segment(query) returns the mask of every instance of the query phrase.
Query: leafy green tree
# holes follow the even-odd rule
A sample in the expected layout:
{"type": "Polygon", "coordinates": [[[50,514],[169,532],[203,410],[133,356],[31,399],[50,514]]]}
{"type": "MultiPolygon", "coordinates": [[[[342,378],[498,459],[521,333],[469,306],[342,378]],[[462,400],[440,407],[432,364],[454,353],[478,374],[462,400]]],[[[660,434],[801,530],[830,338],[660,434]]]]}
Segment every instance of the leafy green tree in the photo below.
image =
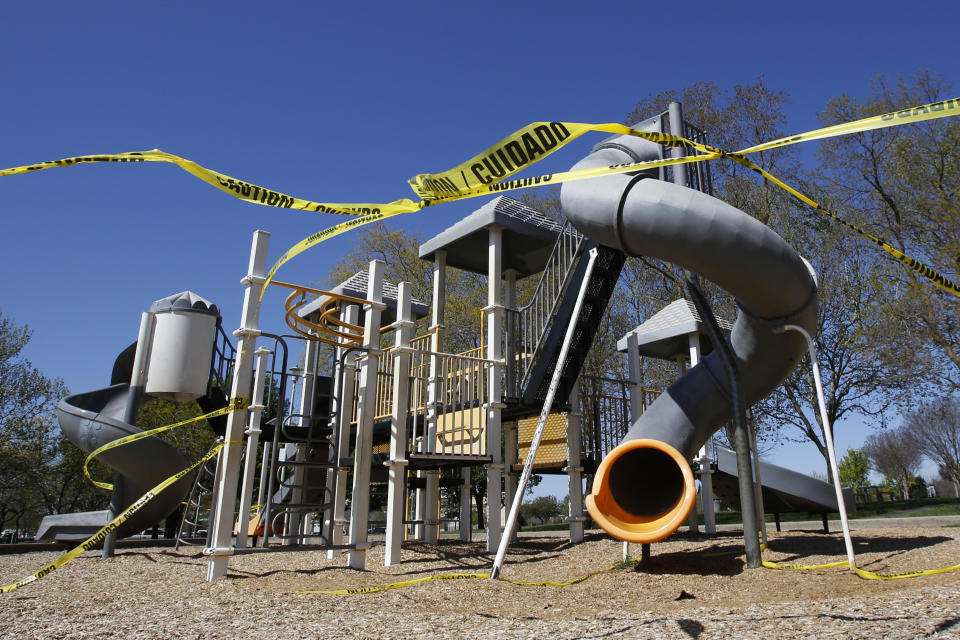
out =
{"type": "MultiPolygon", "coordinates": [[[[428,304],[432,299],[433,268],[431,263],[419,258],[419,247],[422,240],[401,230],[396,230],[383,223],[376,223],[364,227],[357,232],[352,250],[334,266],[328,277],[326,286],[333,287],[360,271],[366,271],[371,260],[378,259],[386,262],[385,279],[395,284],[404,281],[412,283],[412,296],[428,304]]],[[[445,317],[441,340],[442,349],[447,352],[457,353],[481,346],[481,310],[486,304],[486,276],[463,271],[455,268],[447,268],[445,317]]],[[[430,321],[429,317],[418,321],[417,334],[425,333],[430,321]]]]}
{"type": "Polygon", "coordinates": [[[92,494],[83,488],[84,477],[75,475],[65,458],[72,446],[60,435],[55,416],[55,404],[67,392],[62,380],[47,378],[22,355],[31,337],[30,330],[0,313],[0,461],[0,526],[16,529],[34,528],[42,516],[73,505],[75,501],[71,496],[82,496],[76,501],[85,502],[92,494]]]}
{"type": "Polygon", "coordinates": [[[536,519],[543,523],[549,522],[551,519],[559,517],[566,513],[563,502],[553,495],[547,495],[538,497],[521,505],[520,512],[528,522],[533,519],[536,519]]]}
{"type": "MultiPolygon", "coordinates": [[[[203,410],[194,402],[179,403],[159,398],[146,398],[137,415],[136,426],[144,431],[180,422],[203,415],[203,410]]],[[[205,419],[158,434],[158,436],[176,446],[191,460],[199,459],[213,446],[216,436],[205,419]]]]}
{"type": "Polygon", "coordinates": [[[869,458],[862,449],[848,448],[845,454],[838,463],[838,467],[841,486],[851,488],[856,492],[861,490],[869,486],[869,474],[871,467],[869,458]]]}

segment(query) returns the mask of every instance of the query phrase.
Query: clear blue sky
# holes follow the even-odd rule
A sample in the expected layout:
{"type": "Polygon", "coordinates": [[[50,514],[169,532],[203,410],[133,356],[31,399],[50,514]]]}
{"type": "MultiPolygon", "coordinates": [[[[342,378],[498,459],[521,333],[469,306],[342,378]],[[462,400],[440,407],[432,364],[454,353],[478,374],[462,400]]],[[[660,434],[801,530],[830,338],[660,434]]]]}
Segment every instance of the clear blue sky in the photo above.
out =
{"type": "MultiPolygon", "coordinates": [[[[498,6],[455,3],[183,2],[50,2],[6,5],[0,51],[3,105],[0,120],[0,168],[77,155],[160,148],[223,172],[300,197],[329,202],[384,202],[412,195],[405,181],[414,174],[447,169],[530,121],[620,122],[643,95],[708,79],[725,88],[763,76],[768,86],[790,93],[789,132],[816,128],[816,115],[829,98],[843,92],[862,96],[877,73],[906,74],[929,67],[959,87],[955,29],[960,13],[955,3],[687,3],[688,14],[644,3],[515,2],[498,6]]],[[[169,164],[87,165],[0,178],[4,239],[0,311],[35,331],[26,355],[47,375],[62,377],[74,393],[107,385],[114,357],[136,337],[140,313],[155,299],[189,288],[221,306],[227,327],[237,327],[251,234],[257,228],[271,231],[270,262],[300,239],[337,221],[334,217],[258,207],[231,198],[169,164]]],[[[302,254],[279,273],[282,280],[322,281],[333,261],[351,245],[347,236],[302,254]]],[[[427,237],[445,228],[482,203],[468,200],[395,219],[395,223],[427,237]]],[[[773,455],[778,462],[805,471],[822,469],[813,447],[789,446],[773,455]]],[[[281,329],[281,293],[269,294],[262,314],[265,329],[281,329]]],[[[838,426],[838,449],[861,444],[865,429],[855,424],[838,426]]],[[[583,145],[570,147],[551,166],[568,167],[583,153],[583,145]]]]}

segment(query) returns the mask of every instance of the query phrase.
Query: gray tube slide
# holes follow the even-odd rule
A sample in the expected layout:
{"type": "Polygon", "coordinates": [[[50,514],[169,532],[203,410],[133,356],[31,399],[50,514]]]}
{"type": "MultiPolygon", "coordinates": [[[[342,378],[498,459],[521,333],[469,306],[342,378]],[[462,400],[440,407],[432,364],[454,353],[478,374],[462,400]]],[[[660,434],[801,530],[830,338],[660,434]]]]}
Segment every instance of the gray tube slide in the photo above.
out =
{"type": "MultiPolygon", "coordinates": [[[[722,287],[737,299],[739,312],[729,339],[738,365],[744,397],[749,406],[774,390],[794,368],[806,350],[805,340],[796,332],[777,332],[785,324],[797,324],[815,334],[817,310],[816,285],[801,257],[769,228],[743,212],[707,194],[642,175],[621,174],[564,183],[560,199],[564,214],[585,236],[633,256],[646,255],[688,268],[722,287]]],[[[634,421],[623,441],[600,464],[587,505],[592,518],[613,536],[635,542],[652,542],[670,535],[684,521],[696,498],[689,461],[715,430],[732,418],[732,407],[727,376],[716,352],[686,373],[634,421]]],[[[616,136],[597,145],[574,169],[613,165],[657,158],[658,145],[632,136],[616,136]]]]}
{"type": "MultiPolygon", "coordinates": [[[[108,443],[142,431],[123,421],[129,385],[122,383],[94,391],[68,396],[59,402],[57,412],[62,432],[75,445],[87,454],[108,443]]],[[[189,461],[172,445],[154,435],[104,452],[96,458],[122,475],[123,496],[122,509],[126,508],[142,495],[165,479],[189,466],[189,461]]],[[[192,478],[188,475],[156,496],[117,529],[117,537],[124,537],[136,534],[157,523],[174,511],[187,494],[192,478]]],[[[107,523],[107,511],[100,511],[83,514],[68,514],[45,518],[38,533],[38,537],[46,530],[59,539],[69,539],[90,534],[107,523]]]]}

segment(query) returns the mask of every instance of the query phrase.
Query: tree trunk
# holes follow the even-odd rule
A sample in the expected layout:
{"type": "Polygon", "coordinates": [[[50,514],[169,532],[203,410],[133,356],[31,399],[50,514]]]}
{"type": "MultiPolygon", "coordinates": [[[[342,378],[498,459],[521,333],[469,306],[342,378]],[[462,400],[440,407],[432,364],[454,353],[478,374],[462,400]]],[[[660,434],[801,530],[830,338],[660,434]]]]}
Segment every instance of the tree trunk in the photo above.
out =
{"type": "Polygon", "coordinates": [[[483,495],[478,492],[471,490],[477,510],[477,529],[485,529],[484,522],[483,495]]]}

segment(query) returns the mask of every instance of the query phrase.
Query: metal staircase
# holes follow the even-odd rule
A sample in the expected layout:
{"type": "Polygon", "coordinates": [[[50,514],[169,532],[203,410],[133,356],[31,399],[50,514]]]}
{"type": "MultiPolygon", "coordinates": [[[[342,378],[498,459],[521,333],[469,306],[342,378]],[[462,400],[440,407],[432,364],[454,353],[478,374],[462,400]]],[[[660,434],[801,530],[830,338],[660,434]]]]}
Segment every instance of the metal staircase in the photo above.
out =
{"type": "Polygon", "coordinates": [[[544,271],[531,302],[516,312],[509,312],[507,318],[507,352],[512,374],[508,374],[508,408],[503,412],[507,416],[521,416],[536,412],[546,397],[551,375],[558,364],[563,368],[555,403],[558,408],[564,406],[592,345],[594,337],[625,262],[625,256],[621,251],[586,240],[567,223],[561,233],[547,267],[544,271]],[[595,247],[598,251],[598,257],[589,281],[586,296],[578,316],[572,317],[580,284],[585,276],[588,250],[595,247]],[[570,322],[575,322],[574,337],[563,363],[558,363],[564,335],[570,322]]]}
{"type": "Polygon", "coordinates": [[[504,351],[508,359],[507,377],[504,394],[515,402],[523,397],[524,385],[543,349],[545,336],[555,317],[563,294],[568,288],[581,257],[584,238],[569,222],[565,222],[559,234],[530,301],[518,310],[508,310],[506,316],[506,343],[504,351]]]}

